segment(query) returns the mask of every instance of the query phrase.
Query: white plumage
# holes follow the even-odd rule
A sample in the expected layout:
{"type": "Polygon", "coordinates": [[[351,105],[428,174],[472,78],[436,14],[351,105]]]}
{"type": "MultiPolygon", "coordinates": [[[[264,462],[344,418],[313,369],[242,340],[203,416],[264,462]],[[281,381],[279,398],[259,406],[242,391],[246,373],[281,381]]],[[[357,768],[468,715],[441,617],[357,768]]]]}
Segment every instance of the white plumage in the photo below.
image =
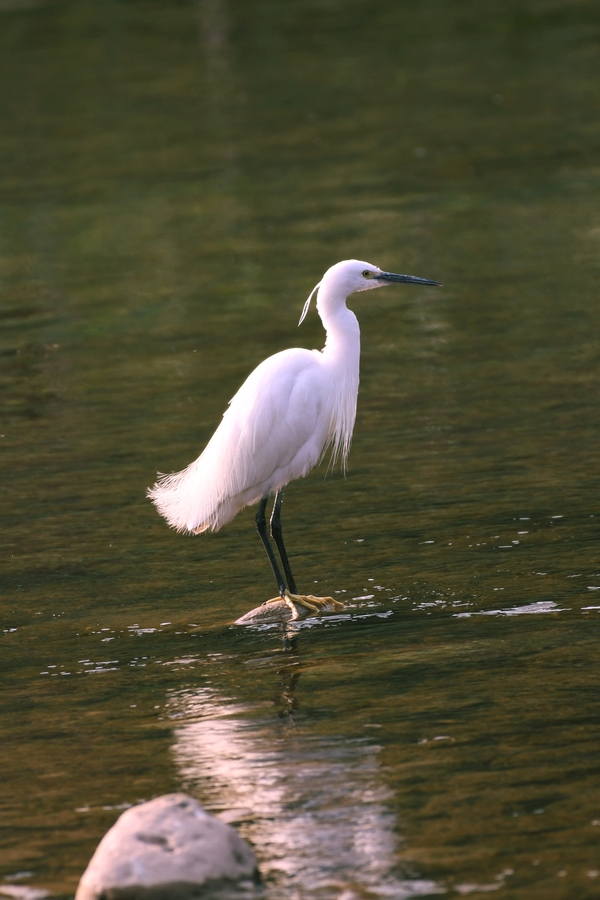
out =
{"type": "Polygon", "coordinates": [[[349,422],[336,422],[334,392],[328,374],[327,358],[318,351],[290,349],[268,358],[254,370],[231,401],[218,428],[202,454],[183,471],[162,477],[149,494],[170,525],[178,530],[198,533],[207,530],[217,531],[234,517],[242,508],[283,487],[291,480],[306,475],[318,462],[328,441],[341,431],[340,440],[344,442],[344,430],[351,434],[355,414],[358,366],[356,372],[353,406],[349,422]],[[265,391],[263,387],[276,384],[277,390],[265,391]]]}

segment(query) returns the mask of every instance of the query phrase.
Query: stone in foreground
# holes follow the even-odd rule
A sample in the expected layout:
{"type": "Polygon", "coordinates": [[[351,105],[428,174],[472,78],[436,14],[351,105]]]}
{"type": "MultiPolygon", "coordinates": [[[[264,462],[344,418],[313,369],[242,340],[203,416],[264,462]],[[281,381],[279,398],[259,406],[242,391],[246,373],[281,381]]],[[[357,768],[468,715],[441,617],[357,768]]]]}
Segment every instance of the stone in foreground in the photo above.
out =
{"type": "MultiPolygon", "coordinates": [[[[235,621],[235,625],[261,625],[281,623],[287,623],[291,621],[296,621],[317,615],[305,607],[297,606],[298,617],[294,620],[292,611],[284,599],[274,599],[266,602],[250,611],[235,621]]],[[[323,606],[319,614],[339,611],[339,607],[333,600],[323,606]]]]}
{"type": "Polygon", "coordinates": [[[196,800],[181,792],[162,796],[127,810],[102,839],[79,883],[75,900],[189,900],[193,898],[223,898],[247,896],[259,880],[257,861],[248,844],[229,826],[207,813],[196,800]]]}

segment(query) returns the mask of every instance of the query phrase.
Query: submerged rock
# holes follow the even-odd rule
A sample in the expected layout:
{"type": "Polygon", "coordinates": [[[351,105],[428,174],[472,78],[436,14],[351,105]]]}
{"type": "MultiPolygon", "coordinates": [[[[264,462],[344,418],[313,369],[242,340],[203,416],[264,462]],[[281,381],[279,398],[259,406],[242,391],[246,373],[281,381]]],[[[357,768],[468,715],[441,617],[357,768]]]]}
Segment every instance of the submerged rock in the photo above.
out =
{"type": "Polygon", "coordinates": [[[235,625],[256,625],[286,623],[320,615],[324,613],[339,612],[333,600],[324,605],[318,614],[302,606],[297,605],[298,615],[297,619],[292,619],[292,611],[283,598],[264,602],[261,606],[255,608],[236,620],[235,625]]]}
{"type": "Polygon", "coordinates": [[[102,839],[79,883],[75,900],[184,900],[195,898],[247,896],[258,882],[259,876],[256,858],[249,846],[232,828],[206,812],[196,800],[181,792],[162,796],[127,810],[102,839]]]}
{"type": "MultiPolygon", "coordinates": [[[[292,611],[286,602],[282,599],[269,601],[251,610],[236,620],[235,625],[255,625],[281,623],[288,623],[292,618],[292,611]]],[[[305,618],[311,613],[308,609],[299,607],[299,618],[305,618]]]]}

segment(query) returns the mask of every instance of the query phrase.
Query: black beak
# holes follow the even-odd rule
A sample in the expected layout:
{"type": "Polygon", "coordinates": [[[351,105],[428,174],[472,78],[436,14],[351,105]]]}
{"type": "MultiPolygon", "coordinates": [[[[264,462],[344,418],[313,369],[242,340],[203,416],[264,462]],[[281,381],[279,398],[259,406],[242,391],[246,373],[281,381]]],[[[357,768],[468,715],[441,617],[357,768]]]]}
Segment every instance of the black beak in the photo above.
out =
{"type": "Polygon", "coordinates": [[[414,276],[384,272],[379,273],[381,274],[375,276],[374,280],[378,280],[388,283],[406,283],[427,285],[436,286],[442,286],[439,282],[414,276]]]}

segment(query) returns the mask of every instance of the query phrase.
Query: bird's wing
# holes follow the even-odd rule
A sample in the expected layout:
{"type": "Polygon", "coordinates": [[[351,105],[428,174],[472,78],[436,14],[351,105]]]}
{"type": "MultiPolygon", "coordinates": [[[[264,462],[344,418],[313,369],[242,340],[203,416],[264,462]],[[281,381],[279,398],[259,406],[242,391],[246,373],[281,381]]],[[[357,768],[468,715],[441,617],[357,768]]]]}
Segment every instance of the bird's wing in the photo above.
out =
{"type": "Polygon", "coordinates": [[[183,471],[162,477],[148,494],[171,526],[181,531],[217,530],[233,518],[240,509],[305,474],[319,461],[331,433],[328,390],[319,351],[296,349],[281,352],[267,359],[254,370],[231,401],[218,428],[201,455],[183,471]]]}
{"type": "Polygon", "coordinates": [[[319,353],[298,349],[281,352],[264,361],[249,377],[232,400],[220,426],[227,434],[225,451],[228,458],[228,481],[226,493],[231,496],[256,488],[265,493],[303,475],[318,462],[328,437],[329,419],[326,414],[327,398],[324,393],[326,387],[319,353]]]}

